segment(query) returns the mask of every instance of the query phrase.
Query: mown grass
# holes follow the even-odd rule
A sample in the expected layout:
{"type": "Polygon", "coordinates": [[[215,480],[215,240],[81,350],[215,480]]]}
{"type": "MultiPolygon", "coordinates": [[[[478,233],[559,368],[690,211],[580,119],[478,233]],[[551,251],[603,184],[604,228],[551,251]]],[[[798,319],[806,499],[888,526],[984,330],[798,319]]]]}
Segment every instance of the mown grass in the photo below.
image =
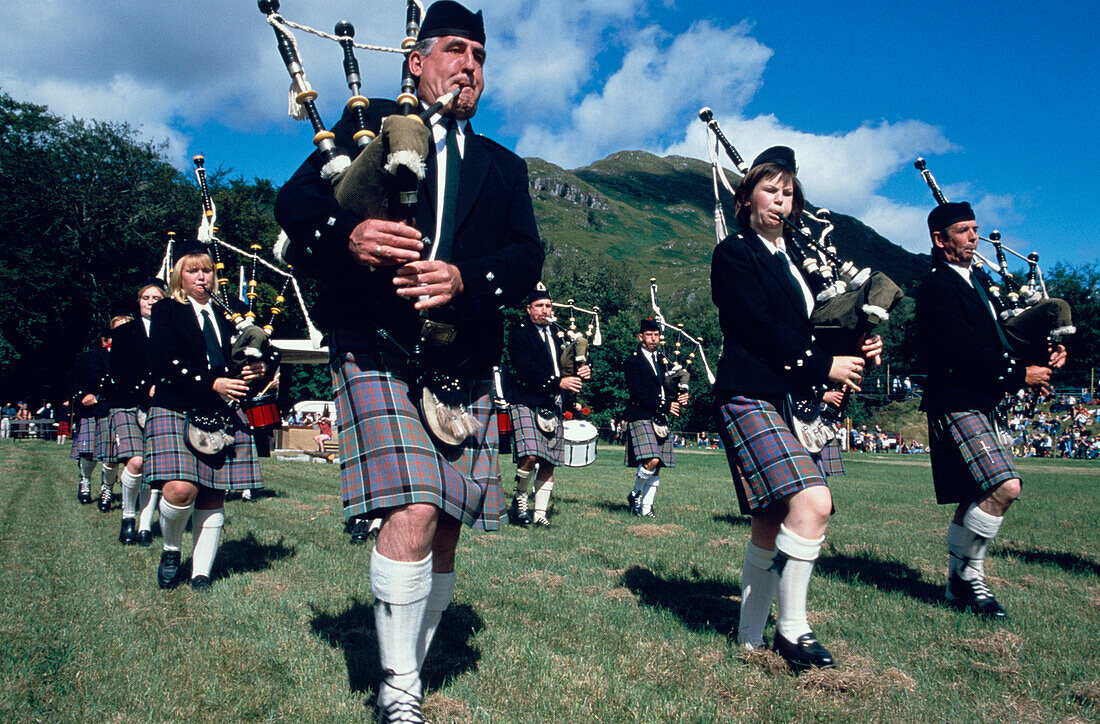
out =
{"type": "MultiPolygon", "coordinates": [[[[745,658],[726,643],[736,623],[747,520],[737,515],[723,455],[683,454],[677,467],[663,474],[656,523],[640,523],[624,510],[630,479],[617,448],[605,448],[590,468],[560,471],[555,492],[555,529],[465,533],[460,545],[458,590],[425,668],[428,714],[436,722],[993,721],[1085,721],[1100,718],[1100,646],[1096,639],[1100,590],[1097,515],[1099,467],[1074,461],[1020,461],[1026,489],[992,549],[986,568],[1011,620],[1001,626],[956,612],[940,603],[946,568],[943,539],[949,510],[934,505],[926,457],[858,456],[848,459],[849,475],[833,484],[837,509],[810,593],[811,623],[839,659],[838,669],[794,677],[767,651],[745,658]]],[[[367,568],[370,548],[350,546],[343,532],[336,466],[264,461],[267,492],[254,503],[231,502],[212,592],[199,596],[186,587],[163,593],[153,583],[158,550],[117,545],[118,507],[108,516],[75,502],[74,466],[56,445],[6,440],[0,447],[0,662],[0,719],[23,721],[360,721],[378,673],[367,568]]]]}

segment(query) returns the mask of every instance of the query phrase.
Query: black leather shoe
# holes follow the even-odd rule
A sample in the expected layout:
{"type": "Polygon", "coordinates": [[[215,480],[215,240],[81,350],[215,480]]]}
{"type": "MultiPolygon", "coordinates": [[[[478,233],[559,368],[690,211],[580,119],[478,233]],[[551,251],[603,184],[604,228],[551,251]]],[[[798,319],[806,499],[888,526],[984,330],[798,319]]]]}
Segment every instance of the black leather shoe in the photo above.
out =
{"type": "Polygon", "coordinates": [[[358,519],[352,529],[350,536],[350,543],[358,545],[367,543],[377,537],[377,531],[371,531],[371,519],[358,519]]]}
{"type": "Polygon", "coordinates": [[[119,537],[119,542],[124,545],[130,545],[136,543],[135,526],[135,522],[134,518],[123,518],[121,522],[121,527],[119,537]]]}
{"type": "Polygon", "coordinates": [[[519,497],[514,495],[511,510],[511,521],[513,525],[522,526],[528,526],[532,524],[532,520],[528,511],[526,498],[522,502],[519,497]]]}
{"type": "Polygon", "coordinates": [[[137,545],[144,547],[149,547],[152,543],[152,534],[150,530],[145,530],[137,532],[136,541],[137,545]]]}
{"type": "Polygon", "coordinates": [[[647,512],[639,515],[641,517],[653,519],[656,519],[657,517],[654,510],[651,507],[651,510],[647,512]]]}
{"type": "Polygon", "coordinates": [[[633,490],[628,495],[627,500],[629,512],[637,517],[641,515],[642,496],[633,490]]]}
{"type": "Polygon", "coordinates": [[[169,589],[173,588],[177,585],[180,573],[181,557],[181,551],[171,551],[165,550],[162,553],[157,572],[157,579],[159,587],[163,589],[169,589]]]}
{"type": "Polygon", "coordinates": [[[539,517],[534,519],[533,524],[534,526],[539,528],[550,529],[554,527],[548,519],[544,517],[539,517]]]}
{"type": "Polygon", "coordinates": [[[101,492],[98,503],[98,509],[102,512],[106,513],[110,510],[113,497],[112,490],[106,487],[101,487],[101,492]]]}
{"type": "Polygon", "coordinates": [[[949,579],[946,597],[949,603],[962,610],[970,610],[980,616],[998,619],[1008,618],[1006,612],[996,600],[983,578],[978,578],[967,581],[956,575],[952,575],[949,579]]]}
{"type": "Polygon", "coordinates": [[[830,668],[835,665],[832,655],[816,638],[812,631],[799,637],[796,643],[790,642],[776,631],[772,648],[780,654],[788,663],[791,667],[801,670],[812,668],[830,668]]]}
{"type": "Polygon", "coordinates": [[[79,503],[84,504],[90,504],[92,501],[90,490],[90,485],[86,482],[82,482],[79,487],[78,498],[79,503]]]}
{"type": "Polygon", "coordinates": [[[190,584],[192,589],[197,592],[203,592],[211,590],[211,579],[207,576],[200,575],[190,579],[190,584]]]}

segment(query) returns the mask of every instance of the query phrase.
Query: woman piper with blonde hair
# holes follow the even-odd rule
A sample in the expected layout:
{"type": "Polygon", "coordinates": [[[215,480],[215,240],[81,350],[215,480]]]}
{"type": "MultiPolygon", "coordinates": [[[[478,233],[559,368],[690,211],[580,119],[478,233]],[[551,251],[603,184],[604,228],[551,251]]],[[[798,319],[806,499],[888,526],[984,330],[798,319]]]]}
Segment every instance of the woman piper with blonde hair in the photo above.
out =
{"type": "Polygon", "coordinates": [[[152,368],[156,384],[146,425],[144,480],[162,492],[160,511],[164,545],[156,580],[161,588],[173,588],[180,579],[182,539],[188,519],[193,517],[194,550],[192,559],[191,586],[197,590],[207,590],[224,520],[225,491],[263,487],[253,436],[239,408],[230,405],[247,396],[249,382],[262,376],[266,365],[260,361],[245,365],[237,378],[227,372],[234,327],[212,303],[216,287],[213,261],[202,244],[193,240],[180,245],[169,283],[170,299],[153,306],[150,337],[152,368]],[[199,449],[187,439],[189,419],[220,420],[231,439],[221,450],[199,449]]]}

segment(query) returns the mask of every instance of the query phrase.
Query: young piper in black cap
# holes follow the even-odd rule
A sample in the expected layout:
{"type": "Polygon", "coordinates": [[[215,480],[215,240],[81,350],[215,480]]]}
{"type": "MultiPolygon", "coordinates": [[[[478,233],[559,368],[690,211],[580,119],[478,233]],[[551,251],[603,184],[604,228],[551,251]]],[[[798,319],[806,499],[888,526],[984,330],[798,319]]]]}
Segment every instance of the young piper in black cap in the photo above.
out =
{"type": "MultiPolygon", "coordinates": [[[[150,489],[142,487],[144,434],[144,420],[150,404],[153,385],[149,340],[151,311],[154,305],[167,295],[161,279],[150,278],[137,291],[138,318],[115,328],[110,354],[110,367],[115,386],[115,394],[112,399],[111,426],[116,445],[116,460],[124,467],[119,476],[122,489],[122,518],[119,540],[124,545],[136,543],[145,546],[151,545],[151,530],[153,499],[150,489]],[[142,519],[140,527],[136,520],[139,506],[142,510],[142,519]]],[[[159,492],[155,497],[159,504],[159,492]]]]}
{"type": "Polygon", "coordinates": [[[1000,440],[992,414],[1004,394],[1026,387],[1046,388],[1053,369],[1063,365],[1067,356],[1061,344],[1053,348],[1048,366],[1026,366],[1012,356],[989,295],[972,274],[971,265],[979,241],[974,211],[966,201],[939,205],[927,216],[932,245],[933,267],[916,291],[916,319],[920,354],[927,374],[921,406],[928,416],[932,469],[937,502],[957,506],[947,534],[949,574],[945,598],[954,605],[988,617],[1003,618],[1007,615],[986,584],[983,561],[989,541],[997,535],[1006,512],[1022,491],[1020,477],[1014,466],[1011,450],[1000,440]]]}
{"type": "Polygon", "coordinates": [[[787,255],[782,218],[799,219],[804,203],[792,149],[780,146],[763,151],[741,181],[735,193],[736,217],[740,226],[714,249],[711,271],[712,298],[718,309],[724,344],[715,386],[719,430],[724,443],[742,514],[752,515],[751,536],[746,550],[742,575],[742,598],[737,643],[747,649],[760,648],[772,600],[778,593],[778,613],[773,648],[797,668],[833,666],[833,657],[809,628],[806,610],[808,587],[833,505],[820,456],[810,454],[795,436],[782,414],[788,394],[811,400],[821,399],[828,382],[858,390],[866,359],[877,361],[883,343],[875,336],[863,348],[864,357],[833,356],[815,345],[811,320],[814,298],[801,271],[787,255]]]}
{"type": "MultiPolygon", "coordinates": [[[[518,156],[470,129],[484,87],[485,33],[482,15],[446,0],[429,6],[408,60],[421,105],[429,104],[459,86],[460,92],[432,130],[432,143],[414,225],[377,218],[359,219],[340,207],[329,181],[321,176],[321,157],[314,153],[279,191],[275,212],[293,247],[309,250],[296,270],[314,275],[325,287],[314,316],[329,335],[337,412],[341,430],[343,499],[346,517],[384,518],[370,561],[370,577],[383,678],[376,700],[382,721],[422,721],[420,668],[455,585],[454,553],[463,525],[497,530],[506,503],[498,463],[496,418],[492,413],[492,368],[500,362],[504,337],[502,307],[521,303],[540,277],[543,256],[532,209],[525,163],[518,156]],[[455,332],[439,342],[447,351],[426,362],[422,372],[444,374],[453,382],[450,405],[460,404],[481,427],[454,445],[433,436],[412,399],[422,399],[421,380],[406,351],[419,342],[423,312],[455,332]],[[421,239],[434,241],[427,250],[421,239]]],[[[356,157],[351,113],[333,127],[337,146],[356,157]]],[[[371,131],[378,131],[381,119],[397,110],[393,100],[372,99],[366,116],[371,131]]]]}
{"type": "Polygon", "coordinates": [[[588,365],[581,366],[575,375],[563,376],[560,364],[562,344],[551,323],[553,315],[552,299],[541,282],[529,296],[526,311],[529,318],[510,330],[508,344],[512,386],[508,393],[509,412],[515,436],[513,452],[517,465],[512,511],[514,524],[550,527],[548,508],[554,484],[553,475],[555,467],[564,463],[563,396],[574,395],[580,391],[585,380],[592,376],[588,365]],[[528,494],[534,476],[534,514],[533,521],[528,511],[528,494]]]}
{"type": "Polygon", "coordinates": [[[653,503],[660,481],[660,467],[673,467],[675,462],[668,416],[679,416],[682,407],[688,403],[687,392],[680,393],[674,398],[667,396],[663,382],[666,374],[671,366],[659,349],[661,340],[659,325],[652,319],[641,319],[638,336],[640,348],[629,356],[623,366],[629,399],[624,415],[627,426],[624,442],[625,448],[625,466],[636,469],[634,485],[626,500],[632,515],[656,519],[653,503]]]}

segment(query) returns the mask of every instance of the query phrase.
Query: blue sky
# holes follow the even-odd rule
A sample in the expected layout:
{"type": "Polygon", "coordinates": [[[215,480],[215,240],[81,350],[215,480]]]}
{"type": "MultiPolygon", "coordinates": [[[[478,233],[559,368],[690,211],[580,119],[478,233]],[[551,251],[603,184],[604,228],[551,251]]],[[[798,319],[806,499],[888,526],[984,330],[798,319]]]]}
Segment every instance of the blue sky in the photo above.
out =
{"type": "MultiPolygon", "coordinates": [[[[1100,261],[1095,230],[1100,214],[1097,186],[1097,73],[1100,57],[1095,40],[1100,4],[1072,1],[1056,6],[1024,2],[818,3],[648,2],[644,0],[483,0],[488,32],[487,93],[474,127],[520,152],[575,169],[623,148],[706,157],[703,125],[695,118],[699,106],[708,105],[746,158],[775,143],[791,144],[799,155],[800,175],[811,202],[854,215],[912,251],[928,249],[922,222],[933,201],[911,161],[922,154],[950,198],[974,202],[984,231],[1000,228],[1006,243],[1024,252],[1037,250],[1045,265],[1100,261]]],[[[0,87],[18,99],[46,103],[57,113],[129,122],[151,138],[168,141],[168,157],[183,169],[196,152],[239,175],[285,180],[311,148],[309,127],[285,117],[286,76],[271,32],[252,0],[213,3],[9,0],[0,61],[0,87]]],[[[404,5],[401,1],[282,0],[285,17],[329,31],[340,18],[355,22],[359,41],[396,45],[402,36],[404,5]]],[[[325,118],[333,123],[347,95],[337,45],[298,33],[305,64],[325,118]]],[[[395,96],[399,72],[398,56],[360,51],[367,95],[395,96]]]]}

